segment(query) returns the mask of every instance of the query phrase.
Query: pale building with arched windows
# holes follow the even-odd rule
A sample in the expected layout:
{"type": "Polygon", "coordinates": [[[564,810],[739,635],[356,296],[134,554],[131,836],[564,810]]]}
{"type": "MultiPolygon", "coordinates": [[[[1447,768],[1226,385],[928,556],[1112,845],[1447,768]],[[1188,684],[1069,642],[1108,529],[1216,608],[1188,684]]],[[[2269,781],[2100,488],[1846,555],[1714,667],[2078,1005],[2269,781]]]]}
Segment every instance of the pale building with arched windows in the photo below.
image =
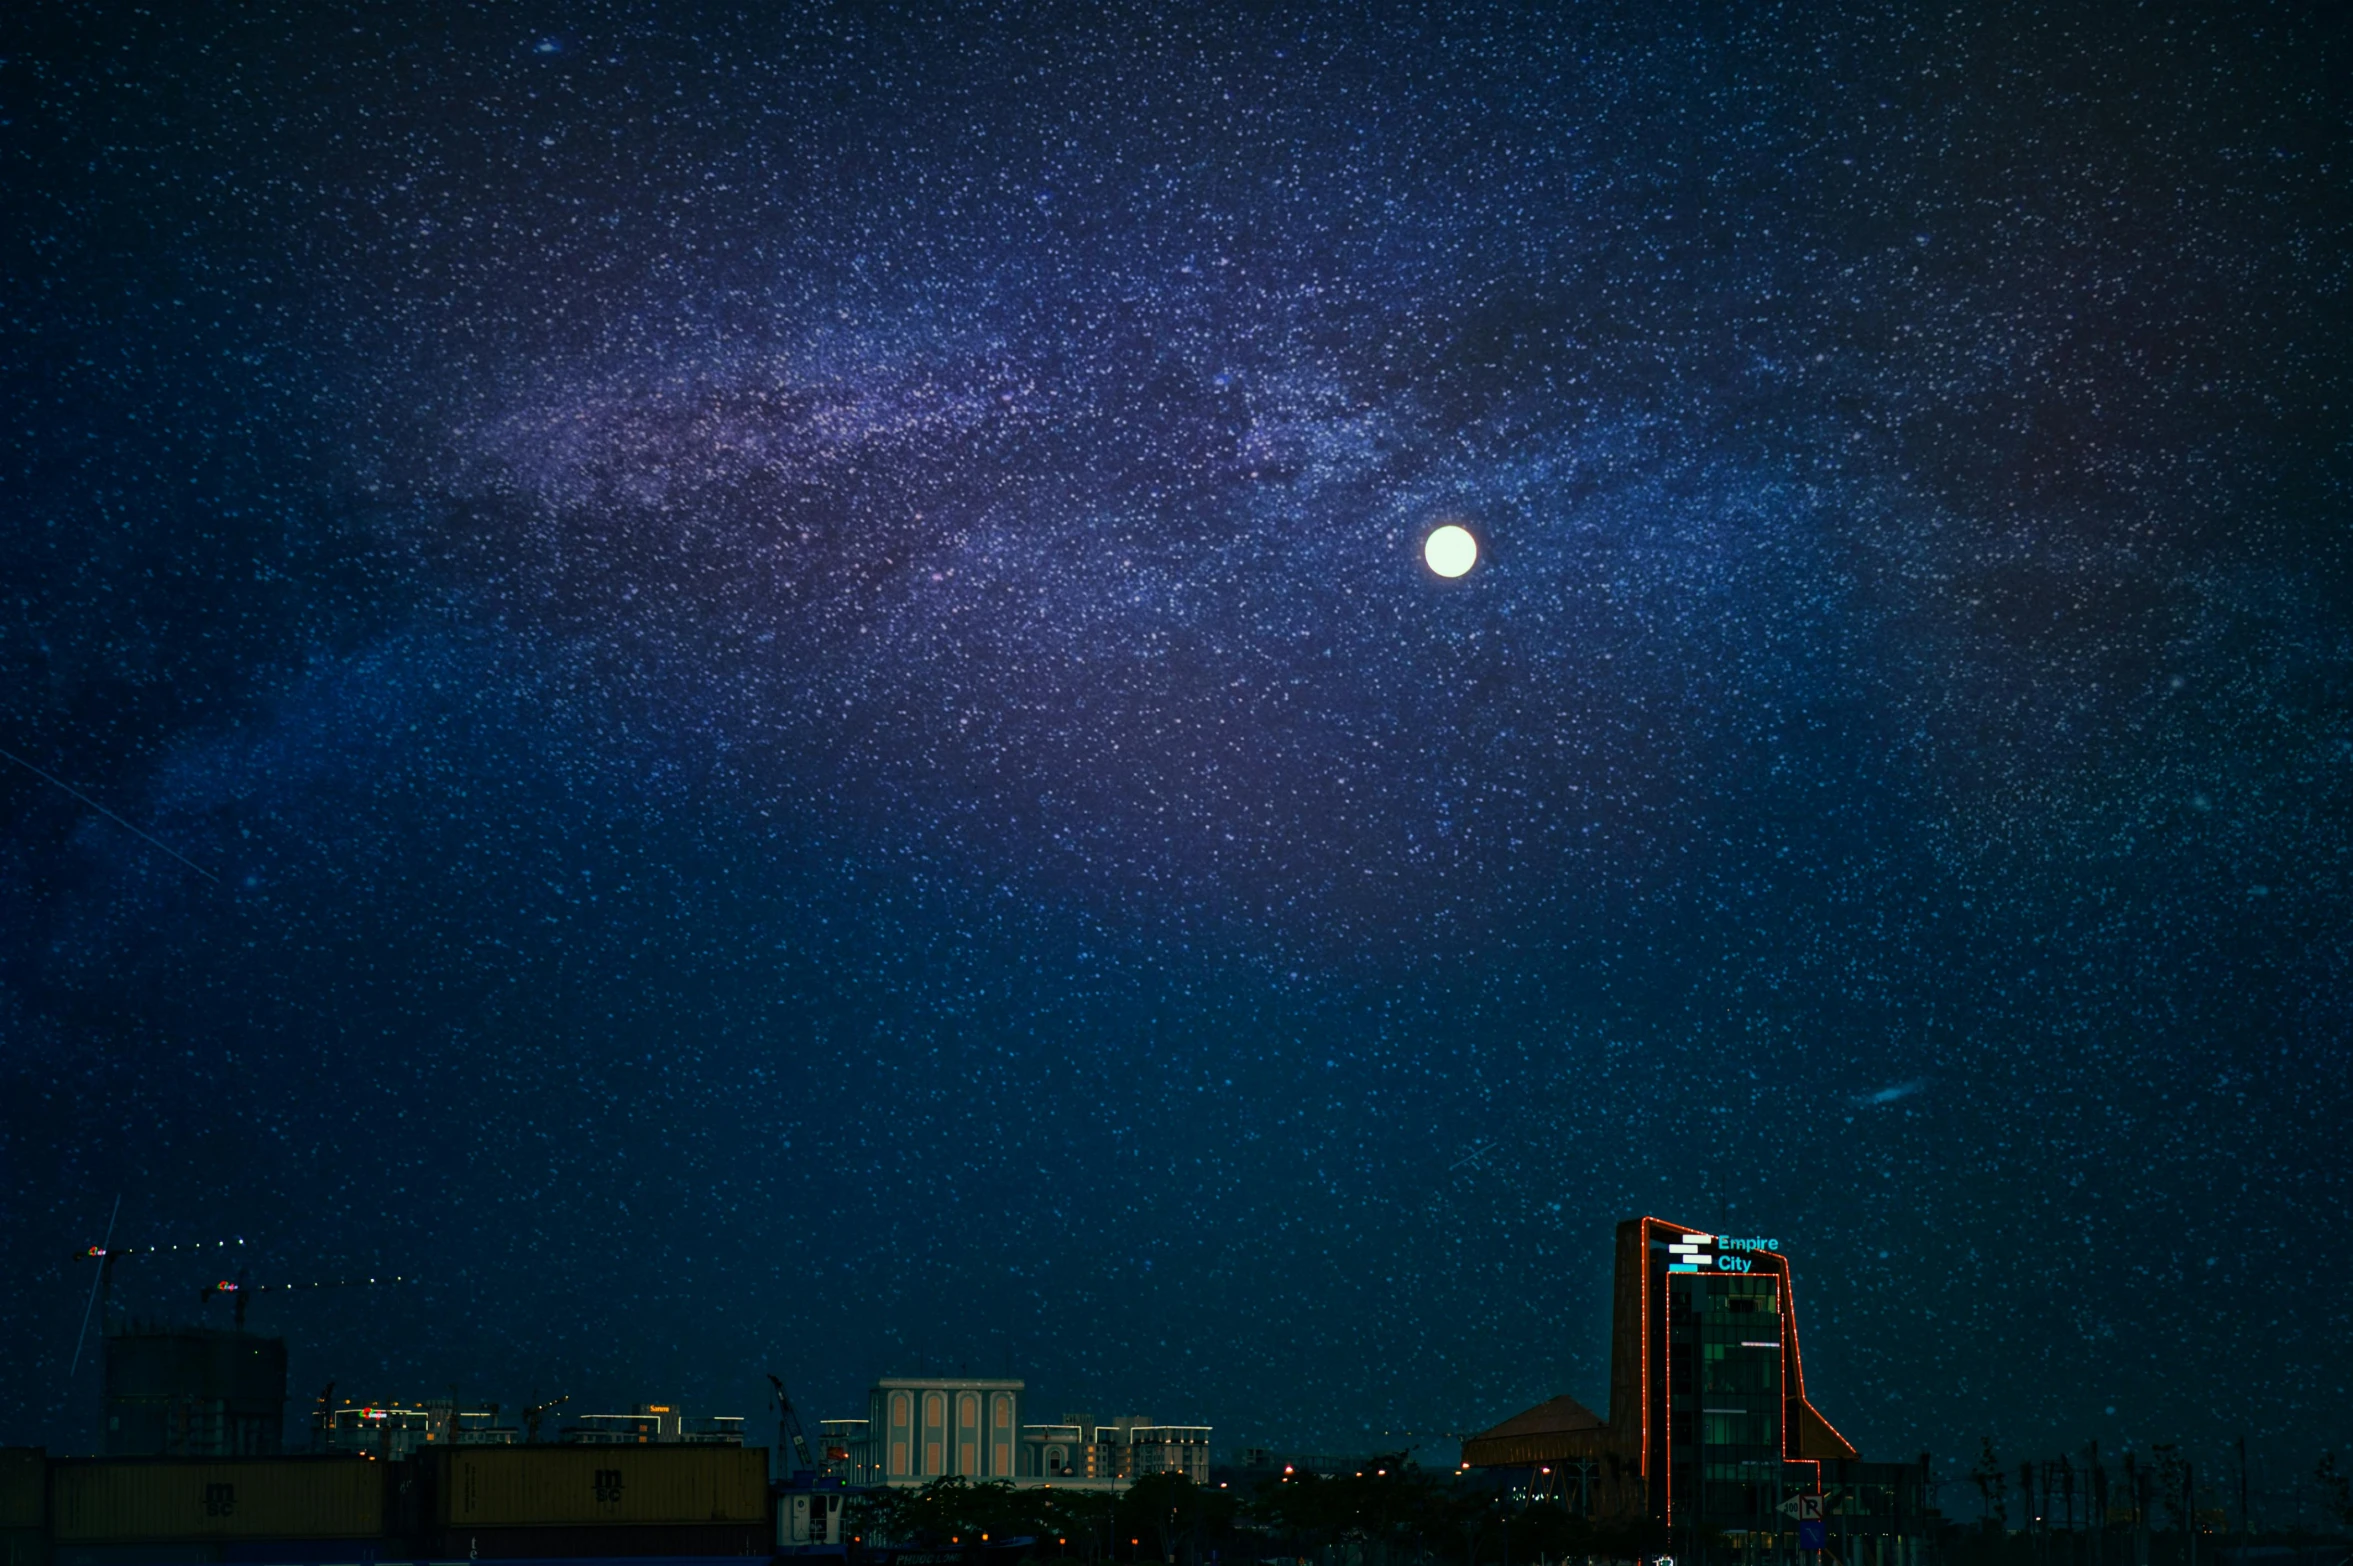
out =
{"type": "Polygon", "coordinates": [[[1207,1483],[1209,1426],[1160,1426],[1141,1416],[1128,1416],[1100,1426],[1073,1414],[1054,1424],[1028,1424],[1023,1420],[1023,1380],[960,1377],[884,1377],[870,1388],[867,1420],[825,1421],[828,1468],[854,1485],[920,1486],[951,1475],[973,1481],[1117,1490],[1148,1474],[1172,1470],[1207,1483]]]}
{"type": "Polygon", "coordinates": [[[871,1388],[866,1436],[852,1448],[852,1482],[868,1484],[922,1484],[941,1477],[960,1476],[975,1480],[1020,1480],[1022,1380],[931,1377],[885,1377],[871,1388]]]}

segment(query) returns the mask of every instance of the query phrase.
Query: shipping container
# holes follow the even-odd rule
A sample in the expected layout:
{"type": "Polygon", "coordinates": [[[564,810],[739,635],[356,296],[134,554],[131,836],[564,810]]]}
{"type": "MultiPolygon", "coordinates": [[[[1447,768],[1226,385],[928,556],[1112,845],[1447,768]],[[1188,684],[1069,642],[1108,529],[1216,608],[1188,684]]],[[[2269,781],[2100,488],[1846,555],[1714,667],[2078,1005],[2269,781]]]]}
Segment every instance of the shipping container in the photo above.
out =
{"type": "Polygon", "coordinates": [[[0,1532],[41,1529],[45,1523],[45,1505],[47,1458],[45,1449],[32,1447],[0,1447],[0,1532]]]}
{"type": "Polygon", "coordinates": [[[58,1547],[47,1566],[376,1566],[380,1562],[411,1566],[412,1554],[401,1541],[365,1539],[329,1539],[321,1540],[207,1540],[160,1543],[67,1545],[58,1547]]]}
{"type": "Polygon", "coordinates": [[[49,1555],[45,1529],[10,1528],[0,1530],[0,1566],[47,1566],[49,1555]]]}
{"type": "Polygon", "coordinates": [[[642,1446],[542,1446],[450,1448],[424,1454],[429,1522],[437,1528],[472,1528],[681,1524],[767,1524],[767,1451],[726,1445],[648,1445],[642,1446]]]}
{"type": "Polygon", "coordinates": [[[480,1560],[568,1560],[629,1557],[642,1566],[659,1559],[756,1557],[765,1562],[771,1554],[765,1524],[692,1524],[578,1525],[526,1528],[454,1528],[440,1530],[417,1541],[420,1555],[439,1561],[480,1560]]]}
{"type": "Polygon", "coordinates": [[[50,1465],[50,1532],[57,1545],[263,1539],[318,1540],[371,1538],[384,1532],[384,1466],[357,1457],[284,1457],[248,1459],[61,1460],[50,1465]]]}
{"type": "Polygon", "coordinates": [[[171,1543],[126,1544],[70,1544],[53,1547],[50,1566],[218,1566],[220,1547],[217,1541],[184,1541],[171,1543]]]}
{"type": "Polygon", "coordinates": [[[221,1566],[371,1566],[381,1561],[409,1563],[413,1554],[402,1541],[391,1539],[222,1541],[214,1547],[221,1566]]]}

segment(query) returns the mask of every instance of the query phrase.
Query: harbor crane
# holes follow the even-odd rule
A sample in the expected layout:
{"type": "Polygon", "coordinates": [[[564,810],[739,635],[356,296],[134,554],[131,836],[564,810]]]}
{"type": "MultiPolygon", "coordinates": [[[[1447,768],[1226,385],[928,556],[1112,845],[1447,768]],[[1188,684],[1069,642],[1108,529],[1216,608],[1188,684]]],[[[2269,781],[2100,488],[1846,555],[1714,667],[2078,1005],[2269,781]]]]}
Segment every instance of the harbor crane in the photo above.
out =
{"type": "MultiPolygon", "coordinates": [[[[785,1385],[777,1374],[770,1372],[767,1377],[771,1383],[778,1412],[778,1460],[781,1468],[787,1461],[788,1439],[790,1452],[797,1457],[800,1467],[813,1475],[820,1471],[813,1455],[800,1419],[786,1391],[785,1385]]],[[[783,1477],[792,1477],[789,1470],[783,1477]]]]}

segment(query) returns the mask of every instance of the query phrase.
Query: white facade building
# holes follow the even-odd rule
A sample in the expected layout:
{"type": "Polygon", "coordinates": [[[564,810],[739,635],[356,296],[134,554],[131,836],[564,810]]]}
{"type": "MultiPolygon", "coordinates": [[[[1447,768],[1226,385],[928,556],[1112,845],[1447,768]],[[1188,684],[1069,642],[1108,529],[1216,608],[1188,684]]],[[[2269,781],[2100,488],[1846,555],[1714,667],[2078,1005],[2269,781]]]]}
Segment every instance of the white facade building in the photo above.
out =
{"type": "Polygon", "coordinates": [[[866,1421],[824,1421],[829,1459],[838,1437],[848,1459],[836,1470],[853,1486],[917,1487],[953,1475],[979,1482],[1117,1490],[1153,1473],[1178,1472],[1203,1485],[1208,1482],[1210,1427],[1156,1425],[1147,1416],[1131,1415],[1100,1425],[1075,1414],[1049,1425],[1023,1421],[1024,1381],[1011,1379],[885,1377],[871,1388],[866,1421]]]}

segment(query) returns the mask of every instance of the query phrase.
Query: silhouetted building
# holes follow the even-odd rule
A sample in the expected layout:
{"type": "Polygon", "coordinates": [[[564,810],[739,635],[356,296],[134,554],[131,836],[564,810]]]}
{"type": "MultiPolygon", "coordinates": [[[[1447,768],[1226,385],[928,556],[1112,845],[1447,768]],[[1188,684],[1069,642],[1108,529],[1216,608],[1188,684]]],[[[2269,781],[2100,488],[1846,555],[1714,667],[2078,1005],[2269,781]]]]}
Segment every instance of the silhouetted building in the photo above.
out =
{"type": "Polygon", "coordinates": [[[1240,1452],[1234,1471],[1246,1479],[1307,1475],[1334,1477],[1376,1475],[1409,1466],[1410,1451],[1378,1453],[1322,1453],[1247,1447],[1240,1452]]]}
{"type": "Polygon", "coordinates": [[[1775,1239],[1718,1235],[1644,1217],[1618,1228],[1612,1339],[1610,1417],[1604,1421],[1570,1397],[1554,1398],[1464,1442],[1463,1461],[1469,1465],[1527,1469],[1530,1488],[1595,1518],[1652,1518],[1677,1530],[1683,1552],[1700,1552],[1705,1539],[1748,1555],[1793,1553],[1801,1516],[1819,1515],[1851,1566],[1911,1566],[1927,1527],[1925,1472],[1920,1464],[1867,1463],[1807,1399],[1788,1260],[1775,1239]]]}
{"type": "Polygon", "coordinates": [[[104,1349],[104,1452],[110,1456],[249,1456],[281,1452],[286,1390],[285,1340],[235,1331],[135,1328],[106,1334],[104,1349]]]}

